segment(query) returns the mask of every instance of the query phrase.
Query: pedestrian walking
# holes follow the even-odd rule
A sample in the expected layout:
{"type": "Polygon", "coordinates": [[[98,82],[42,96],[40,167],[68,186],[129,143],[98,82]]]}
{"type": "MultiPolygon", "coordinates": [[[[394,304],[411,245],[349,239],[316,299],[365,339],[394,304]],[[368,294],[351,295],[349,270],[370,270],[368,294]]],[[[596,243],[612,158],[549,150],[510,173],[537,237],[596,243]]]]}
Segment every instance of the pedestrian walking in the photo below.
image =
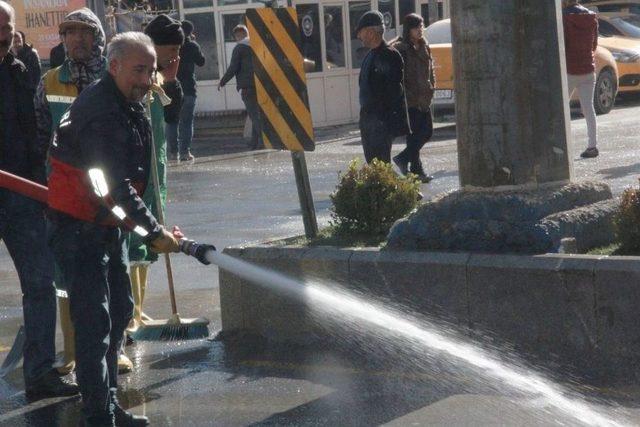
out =
{"type": "Polygon", "coordinates": [[[387,44],[383,37],[384,33],[383,15],[378,11],[368,11],[360,18],[356,30],[357,37],[369,51],[362,62],[359,77],[360,121],[359,123],[365,158],[369,164],[374,158],[390,163],[392,143],[395,137],[409,134],[408,114],[403,83],[403,61],[399,52],[387,44]]]}
{"type": "MultiPolygon", "coordinates": [[[[55,336],[56,310],[55,289],[53,283],[53,259],[46,243],[44,208],[42,204],[23,196],[0,188],[0,237],[6,245],[17,271],[23,296],[23,310],[26,338],[23,350],[24,356],[23,371],[26,395],[30,398],[73,395],[78,393],[78,385],[60,376],[53,367],[55,356],[55,336]]],[[[46,185],[45,164],[47,145],[38,144],[35,128],[35,116],[32,91],[27,70],[23,63],[16,59],[11,52],[15,25],[15,12],[9,4],[0,0],[0,114],[0,169],[46,185]]]]}
{"type": "MultiPolygon", "coordinates": [[[[156,156],[154,160],[157,166],[160,200],[160,207],[164,211],[166,203],[167,191],[166,169],[167,163],[167,145],[168,139],[164,129],[169,130],[169,126],[177,126],[178,118],[182,96],[182,86],[176,75],[182,58],[178,55],[184,42],[184,33],[180,22],[162,13],[152,20],[145,28],[145,32],[152,40],[157,57],[158,69],[159,73],[155,76],[155,83],[152,87],[152,98],[150,108],[150,117],[156,156]],[[163,101],[169,98],[171,102],[164,107],[163,101]],[[168,115],[170,123],[165,121],[168,115]]],[[[158,260],[157,254],[150,251],[142,238],[137,233],[129,233],[129,246],[130,276],[134,301],[134,316],[128,327],[129,332],[133,332],[146,320],[151,320],[143,311],[143,304],[148,282],[148,272],[150,264],[158,260]]],[[[158,207],[153,180],[150,180],[141,196],[145,204],[156,218],[158,215],[158,207]]],[[[128,359],[122,352],[119,358],[119,364],[125,363],[128,359]]]]}
{"type": "Polygon", "coordinates": [[[65,59],[66,55],[64,44],[62,40],[62,35],[60,35],[61,40],[60,43],[55,46],[50,50],[49,61],[49,65],[50,69],[56,68],[61,65],[62,65],[65,59]]]}
{"type": "Polygon", "coordinates": [[[593,12],[579,4],[579,0],[562,0],[566,62],[568,79],[569,99],[577,89],[582,113],[586,120],[588,133],[588,147],[580,156],[584,158],[593,158],[598,156],[596,114],[593,100],[596,81],[595,68],[595,52],[598,45],[598,24],[597,15],[593,12]]]}
{"type": "MultiPolygon", "coordinates": [[[[105,40],[103,28],[97,16],[89,8],[81,8],[68,14],[59,25],[59,32],[63,40],[67,54],[65,59],[59,67],[51,69],[42,77],[36,92],[35,101],[38,141],[39,145],[49,147],[53,134],[70,105],[83,90],[106,72],[106,60],[103,55],[105,40]]],[[[74,333],[69,310],[69,302],[66,296],[66,285],[56,267],[55,281],[59,296],[58,301],[60,321],[64,342],[64,353],[56,365],[61,374],[69,374],[75,368],[75,345],[74,333]]]]}
{"type": "Polygon", "coordinates": [[[35,93],[41,77],[41,65],[37,50],[32,45],[27,42],[24,32],[20,31],[16,31],[14,35],[13,46],[12,51],[15,57],[19,60],[26,66],[29,79],[28,78],[30,86],[35,93]]]}
{"type": "Polygon", "coordinates": [[[195,66],[201,67],[205,65],[205,58],[201,51],[201,48],[195,40],[194,27],[190,21],[182,21],[182,29],[184,33],[185,41],[180,50],[180,61],[177,76],[182,86],[183,94],[183,100],[178,123],[167,123],[166,128],[167,139],[169,146],[170,154],[169,152],[170,159],[178,159],[181,161],[192,161],[195,159],[191,151],[191,146],[193,135],[194,118],[197,95],[197,89],[195,71],[195,66]]]}
{"type": "Polygon", "coordinates": [[[403,25],[403,35],[391,44],[402,56],[404,63],[404,81],[411,133],[406,136],[406,148],[392,159],[398,167],[404,176],[409,172],[416,174],[423,183],[429,183],[433,178],[425,173],[420,156],[420,150],[433,134],[433,124],[431,106],[435,85],[435,75],[430,47],[423,35],[424,27],[424,20],[419,14],[411,13],[404,18],[403,25]]]}
{"type": "Polygon", "coordinates": [[[252,124],[252,128],[251,139],[248,145],[251,150],[255,150],[262,147],[262,140],[261,136],[262,130],[259,109],[253,75],[253,65],[248,30],[246,26],[242,25],[237,25],[232,32],[237,43],[233,50],[229,67],[221,79],[218,85],[218,90],[225,86],[234,76],[236,80],[237,89],[240,93],[247,112],[252,124]]]}
{"type": "Polygon", "coordinates": [[[77,354],[77,376],[82,396],[85,426],[148,426],[148,418],[125,412],[117,400],[117,353],[133,311],[133,305],[128,270],[126,231],[110,212],[106,198],[96,197],[96,186],[102,195],[107,186],[109,199],[135,224],[138,231],[145,235],[144,242],[158,253],[178,251],[178,242],[172,233],[161,227],[140,197],[149,179],[152,133],[142,102],[150,88],[156,68],[156,55],[153,43],[147,35],[139,32],[127,32],[115,36],[109,44],[107,52],[108,73],[95,84],[85,89],[73,103],[58,128],[50,152],[52,170],[49,179],[49,210],[50,228],[49,241],[68,287],[71,315],[75,330],[77,347],[83,350],[77,354]],[[97,168],[104,174],[104,183],[99,178],[97,168]]]}

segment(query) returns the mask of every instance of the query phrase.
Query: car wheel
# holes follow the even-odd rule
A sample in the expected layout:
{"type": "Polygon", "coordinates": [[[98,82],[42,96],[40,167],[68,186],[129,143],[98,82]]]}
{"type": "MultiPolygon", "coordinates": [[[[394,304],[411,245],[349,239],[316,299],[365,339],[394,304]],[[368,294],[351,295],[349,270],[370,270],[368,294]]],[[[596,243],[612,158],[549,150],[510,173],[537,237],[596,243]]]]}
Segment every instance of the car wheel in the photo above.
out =
{"type": "Polygon", "coordinates": [[[606,114],[610,112],[614,105],[616,92],[616,82],[613,74],[610,70],[606,69],[599,74],[596,82],[594,96],[594,106],[597,114],[606,114]]]}

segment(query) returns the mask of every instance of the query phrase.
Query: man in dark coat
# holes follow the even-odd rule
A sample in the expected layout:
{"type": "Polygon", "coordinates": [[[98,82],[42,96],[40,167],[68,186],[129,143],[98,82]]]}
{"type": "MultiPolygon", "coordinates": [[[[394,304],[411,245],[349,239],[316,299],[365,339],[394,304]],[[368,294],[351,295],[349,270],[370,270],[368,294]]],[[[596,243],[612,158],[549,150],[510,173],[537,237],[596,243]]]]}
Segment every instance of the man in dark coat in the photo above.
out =
{"type": "Polygon", "coordinates": [[[25,34],[21,31],[16,31],[14,38],[13,54],[26,66],[30,85],[35,92],[41,77],[41,65],[37,50],[31,45],[27,43],[25,34]]]}
{"type": "MultiPolygon", "coordinates": [[[[65,48],[62,40],[60,43],[53,47],[50,51],[49,61],[49,65],[50,69],[56,68],[63,64],[65,60],[66,56],[65,48]]],[[[61,37],[62,39],[62,34],[61,37]]]]}
{"type": "MultiPolygon", "coordinates": [[[[5,243],[17,270],[23,296],[23,312],[26,335],[23,370],[26,394],[29,398],[70,395],[77,394],[79,386],[59,376],[54,369],[56,308],[55,291],[53,284],[53,259],[46,245],[44,208],[42,204],[6,189],[0,189],[0,237],[5,243]]],[[[45,165],[47,146],[38,144],[36,134],[33,94],[25,66],[10,53],[14,34],[15,12],[9,4],[0,0],[0,94],[0,169],[42,184],[46,184],[45,165]]]]}
{"type": "Polygon", "coordinates": [[[200,46],[195,42],[194,27],[190,21],[184,20],[182,24],[185,40],[180,49],[180,62],[177,74],[177,77],[182,86],[183,94],[183,100],[178,123],[166,123],[166,137],[170,153],[170,158],[180,159],[180,161],[193,161],[194,157],[190,151],[193,135],[194,116],[197,96],[195,70],[195,66],[203,67],[205,63],[205,58],[201,51],[200,46]]]}
{"type": "Polygon", "coordinates": [[[237,89],[240,93],[246,109],[252,123],[252,134],[249,148],[253,150],[258,149],[262,146],[261,139],[261,125],[253,74],[252,52],[250,47],[247,27],[243,25],[238,25],[233,30],[233,34],[238,44],[234,48],[229,67],[221,79],[218,86],[218,90],[225,86],[230,79],[236,78],[237,89]]]}
{"type": "Polygon", "coordinates": [[[132,227],[124,227],[115,217],[127,216],[135,225],[134,229],[156,253],[179,251],[178,243],[173,234],[162,227],[141,199],[148,182],[151,162],[151,126],[141,103],[149,91],[156,68],[156,50],[148,35],[138,32],[125,32],[114,37],[107,48],[108,73],[96,83],[83,90],[70,107],[57,128],[49,154],[51,163],[48,200],[50,225],[49,240],[69,294],[71,314],[77,343],[76,367],[83,403],[84,424],[91,426],[146,426],[148,418],[133,415],[119,406],[116,396],[117,386],[117,353],[123,338],[124,331],[132,316],[133,304],[129,277],[126,232],[132,227]],[[104,194],[106,189],[110,198],[98,198],[96,194],[104,194]]]}
{"type": "Polygon", "coordinates": [[[399,52],[388,45],[383,38],[384,31],[383,16],[379,11],[369,11],[362,15],[356,29],[356,34],[366,48],[370,49],[363,61],[361,67],[359,79],[360,90],[359,94],[361,110],[360,115],[360,127],[362,143],[366,161],[370,162],[375,158],[390,163],[392,143],[395,137],[409,134],[408,114],[403,83],[403,61],[399,52]]]}

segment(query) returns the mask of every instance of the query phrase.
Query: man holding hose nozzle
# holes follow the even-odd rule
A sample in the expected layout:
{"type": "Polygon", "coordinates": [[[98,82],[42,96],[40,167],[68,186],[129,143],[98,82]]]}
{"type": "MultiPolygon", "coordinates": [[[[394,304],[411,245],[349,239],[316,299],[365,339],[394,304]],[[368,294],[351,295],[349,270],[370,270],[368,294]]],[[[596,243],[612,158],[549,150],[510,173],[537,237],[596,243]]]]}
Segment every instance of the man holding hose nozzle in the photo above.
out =
{"type": "Polygon", "coordinates": [[[77,376],[84,404],[83,413],[86,426],[148,426],[147,418],[132,415],[121,408],[116,400],[117,380],[117,357],[124,331],[132,316],[133,306],[128,269],[126,232],[102,199],[95,194],[88,175],[90,169],[100,169],[104,174],[110,198],[145,234],[143,241],[158,253],[177,252],[180,244],[172,233],[160,226],[140,197],[148,183],[151,158],[151,127],[141,102],[150,89],[156,68],[156,54],[152,40],[142,33],[129,32],[116,35],[108,46],[108,74],[97,83],[83,91],[62,118],[50,150],[52,170],[49,179],[49,214],[51,225],[49,241],[68,287],[72,321],[76,330],[77,360],[77,376]]]}

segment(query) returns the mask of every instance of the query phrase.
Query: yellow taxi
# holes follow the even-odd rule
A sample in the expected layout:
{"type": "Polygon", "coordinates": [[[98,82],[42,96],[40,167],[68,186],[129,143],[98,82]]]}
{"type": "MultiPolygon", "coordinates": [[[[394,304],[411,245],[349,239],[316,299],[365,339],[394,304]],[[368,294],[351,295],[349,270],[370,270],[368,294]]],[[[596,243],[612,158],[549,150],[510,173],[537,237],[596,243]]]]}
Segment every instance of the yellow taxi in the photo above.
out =
{"type": "MultiPolygon", "coordinates": [[[[436,89],[432,106],[433,111],[453,109],[455,105],[454,76],[453,69],[450,18],[436,22],[427,27],[425,34],[432,52],[436,77],[436,89]]],[[[596,74],[597,78],[594,96],[594,104],[597,114],[606,114],[613,108],[618,89],[618,66],[612,54],[606,49],[599,46],[596,52],[596,74]]],[[[577,91],[572,98],[572,102],[578,100],[577,91]]]]}
{"type": "Polygon", "coordinates": [[[620,93],[636,92],[640,91],[640,15],[635,14],[615,13],[608,13],[604,14],[599,14],[599,45],[608,49],[613,55],[617,64],[619,76],[618,84],[620,93]]]}

